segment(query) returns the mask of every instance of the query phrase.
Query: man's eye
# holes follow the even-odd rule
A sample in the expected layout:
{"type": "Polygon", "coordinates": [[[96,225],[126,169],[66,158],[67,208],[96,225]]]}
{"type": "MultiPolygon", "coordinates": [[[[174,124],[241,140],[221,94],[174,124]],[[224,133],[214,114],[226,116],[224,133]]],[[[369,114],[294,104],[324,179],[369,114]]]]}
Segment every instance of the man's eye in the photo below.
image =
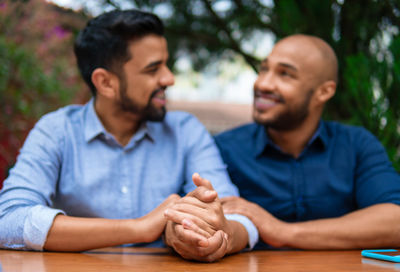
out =
{"type": "Polygon", "coordinates": [[[292,75],[288,72],[284,70],[280,72],[281,77],[282,76],[284,76],[287,77],[285,76],[292,77],[292,75]]]}
{"type": "Polygon", "coordinates": [[[260,66],[258,71],[260,72],[264,72],[268,71],[268,67],[264,66],[260,66]]]}
{"type": "Polygon", "coordinates": [[[155,68],[147,70],[148,73],[153,74],[157,72],[158,70],[158,68],[155,68]]]}

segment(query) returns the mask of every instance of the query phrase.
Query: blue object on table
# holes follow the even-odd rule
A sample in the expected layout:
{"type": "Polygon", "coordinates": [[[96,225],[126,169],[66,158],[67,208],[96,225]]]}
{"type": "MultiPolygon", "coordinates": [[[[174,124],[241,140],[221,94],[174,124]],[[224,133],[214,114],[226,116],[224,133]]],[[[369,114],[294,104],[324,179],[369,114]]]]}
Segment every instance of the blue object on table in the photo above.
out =
{"type": "Polygon", "coordinates": [[[374,250],[363,250],[361,253],[362,256],[365,257],[371,258],[388,261],[395,262],[400,262],[400,251],[395,249],[376,249],[374,250]]]}

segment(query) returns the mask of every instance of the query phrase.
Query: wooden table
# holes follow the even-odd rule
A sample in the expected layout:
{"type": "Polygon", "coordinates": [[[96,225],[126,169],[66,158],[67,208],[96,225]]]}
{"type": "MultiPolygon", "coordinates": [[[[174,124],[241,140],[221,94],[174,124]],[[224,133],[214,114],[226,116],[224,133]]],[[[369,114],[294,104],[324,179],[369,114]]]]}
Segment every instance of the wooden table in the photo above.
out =
{"type": "Polygon", "coordinates": [[[61,272],[89,271],[98,272],[105,271],[109,272],[118,271],[188,271],[192,272],[199,271],[248,271],[252,272],[267,271],[277,271],[281,272],[292,271],[316,271],[320,272],[327,271],[385,271],[400,270],[400,264],[362,258],[359,250],[349,251],[258,251],[242,253],[226,257],[217,263],[201,263],[186,261],[175,255],[167,249],[151,248],[106,248],[97,250],[80,253],[25,252],[6,250],[0,250],[0,261],[2,268],[1,272],[50,272],[54,271],[61,272]]]}

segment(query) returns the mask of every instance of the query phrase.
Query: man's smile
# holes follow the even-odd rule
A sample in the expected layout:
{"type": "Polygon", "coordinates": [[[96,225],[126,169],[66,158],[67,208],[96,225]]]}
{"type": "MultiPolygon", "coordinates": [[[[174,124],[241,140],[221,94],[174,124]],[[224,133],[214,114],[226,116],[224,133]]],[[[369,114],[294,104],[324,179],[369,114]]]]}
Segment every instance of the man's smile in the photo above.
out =
{"type": "Polygon", "coordinates": [[[263,93],[259,91],[255,91],[254,98],[254,107],[258,110],[266,110],[271,108],[275,106],[280,103],[284,102],[283,98],[276,94],[270,93],[263,93]]]}
{"type": "Polygon", "coordinates": [[[156,105],[157,106],[163,106],[167,103],[166,102],[165,88],[155,91],[153,94],[151,99],[152,103],[156,105]]]}

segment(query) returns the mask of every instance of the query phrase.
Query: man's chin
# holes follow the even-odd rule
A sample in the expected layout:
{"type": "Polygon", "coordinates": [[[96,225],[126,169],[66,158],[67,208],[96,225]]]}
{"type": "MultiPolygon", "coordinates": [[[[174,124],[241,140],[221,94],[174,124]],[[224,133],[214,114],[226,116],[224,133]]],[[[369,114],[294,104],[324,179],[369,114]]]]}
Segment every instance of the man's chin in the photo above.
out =
{"type": "Polygon", "coordinates": [[[287,120],[280,119],[278,120],[274,120],[263,118],[257,117],[253,115],[253,119],[256,123],[265,127],[269,129],[272,129],[276,131],[285,132],[292,131],[296,129],[303,124],[301,123],[303,122],[295,122],[287,120]]]}
{"type": "Polygon", "coordinates": [[[145,115],[145,119],[148,121],[157,122],[162,122],[165,118],[166,112],[167,112],[165,107],[163,107],[159,109],[152,108],[147,111],[145,115]]]}
{"type": "Polygon", "coordinates": [[[261,125],[267,125],[271,123],[273,123],[273,119],[272,121],[271,118],[269,118],[265,116],[264,116],[257,111],[253,111],[253,115],[252,115],[254,122],[255,122],[261,125]]]}
{"type": "Polygon", "coordinates": [[[282,131],[280,130],[284,131],[288,129],[287,128],[285,124],[284,124],[279,120],[274,119],[265,117],[266,116],[257,115],[256,113],[254,114],[253,115],[253,120],[258,124],[275,130],[282,131]]]}

